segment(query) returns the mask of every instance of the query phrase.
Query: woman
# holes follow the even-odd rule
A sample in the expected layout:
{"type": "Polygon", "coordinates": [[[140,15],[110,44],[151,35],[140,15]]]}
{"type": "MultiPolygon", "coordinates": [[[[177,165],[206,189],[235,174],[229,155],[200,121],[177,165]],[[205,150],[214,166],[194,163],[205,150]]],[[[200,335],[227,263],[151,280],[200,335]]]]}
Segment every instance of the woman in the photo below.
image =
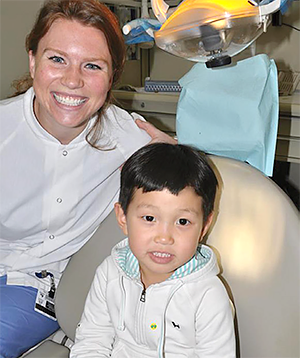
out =
{"type": "Polygon", "coordinates": [[[135,150],[152,140],[171,141],[169,137],[164,135],[148,123],[138,120],[136,125],[135,118],[119,108],[110,104],[112,86],[119,80],[123,68],[125,51],[122,35],[115,17],[106,7],[95,0],[57,0],[46,2],[42,8],[34,26],[26,41],[31,81],[25,81],[26,93],[1,102],[1,175],[0,277],[1,299],[0,328],[0,357],[16,357],[58,329],[52,307],[56,287],[70,257],[83,246],[113,207],[118,195],[119,183],[119,167],[135,150]]]}

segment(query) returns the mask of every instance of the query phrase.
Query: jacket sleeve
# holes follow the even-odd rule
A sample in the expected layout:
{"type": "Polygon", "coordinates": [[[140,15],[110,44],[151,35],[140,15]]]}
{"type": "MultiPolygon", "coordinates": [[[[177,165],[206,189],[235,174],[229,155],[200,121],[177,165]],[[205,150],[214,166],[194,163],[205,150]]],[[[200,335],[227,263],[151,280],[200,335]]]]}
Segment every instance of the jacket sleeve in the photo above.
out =
{"type": "Polygon", "coordinates": [[[236,358],[236,350],[234,324],[234,315],[231,303],[225,288],[219,279],[216,277],[212,280],[212,284],[207,287],[202,300],[197,309],[196,318],[196,346],[195,353],[197,358],[236,358]]]}
{"type": "Polygon", "coordinates": [[[115,333],[107,307],[106,296],[107,277],[106,273],[107,269],[107,258],[98,268],[86,300],[84,310],[80,321],[76,330],[75,343],[71,349],[70,358],[99,358],[110,357],[114,341],[115,333]]]}

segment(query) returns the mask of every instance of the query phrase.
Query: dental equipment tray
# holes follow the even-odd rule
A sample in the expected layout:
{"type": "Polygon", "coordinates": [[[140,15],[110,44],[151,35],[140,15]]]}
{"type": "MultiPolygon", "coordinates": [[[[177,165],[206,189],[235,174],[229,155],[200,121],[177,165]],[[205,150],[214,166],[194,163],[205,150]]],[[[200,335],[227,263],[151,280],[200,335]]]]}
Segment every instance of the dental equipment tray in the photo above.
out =
{"type": "Polygon", "coordinates": [[[146,78],[145,80],[145,84],[144,88],[146,92],[180,92],[182,88],[181,87],[177,81],[172,81],[154,80],[150,80],[150,78],[146,78]]]}

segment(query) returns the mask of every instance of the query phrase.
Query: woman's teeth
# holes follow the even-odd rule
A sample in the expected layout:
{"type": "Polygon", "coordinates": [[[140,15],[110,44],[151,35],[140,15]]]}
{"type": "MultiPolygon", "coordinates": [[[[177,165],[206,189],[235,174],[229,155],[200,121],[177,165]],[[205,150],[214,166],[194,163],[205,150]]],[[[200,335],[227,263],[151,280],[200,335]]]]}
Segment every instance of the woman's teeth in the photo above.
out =
{"type": "Polygon", "coordinates": [[[64,97],[53,93],[54,97],[56,100],[58,102],[64,105],[73,106],[78,106],[82,104],[87,100],[85,99],[76,99],[68,96],[64,97]]]}
{"type": "Polygon", "coordinates": [[[153,255],[157,257],[170,257],[172,256],[168,253],[154,252],[153,251],[153,255]]]}

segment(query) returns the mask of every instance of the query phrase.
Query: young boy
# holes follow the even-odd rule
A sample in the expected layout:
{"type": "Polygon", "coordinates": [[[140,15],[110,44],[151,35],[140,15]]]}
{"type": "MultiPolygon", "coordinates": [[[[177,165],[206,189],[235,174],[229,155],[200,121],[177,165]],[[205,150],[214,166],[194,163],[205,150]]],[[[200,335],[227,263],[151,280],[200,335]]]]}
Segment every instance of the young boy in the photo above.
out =
{"type": "Polygon", "coordinates": [[[150,357],[169,358],[189,357],[214,358],[235,358],[235,340],[231,305],[225,289],[217,276],[219,272],[216,257],[210,248],[200,243],[211,224],[217,181],[214,173],[203,154],[187,146],[156,143],[142,148],[130,157],[124,165],[121,174],[121,188],[119,202],[114,205],[118,222],[127,238],[114,247],[111,254],[98,268],[91,288],[87,298],[84,311],[76,332],[75,343],[71,350],[71,358],[105,357],[140,358],[150,357]]]}

